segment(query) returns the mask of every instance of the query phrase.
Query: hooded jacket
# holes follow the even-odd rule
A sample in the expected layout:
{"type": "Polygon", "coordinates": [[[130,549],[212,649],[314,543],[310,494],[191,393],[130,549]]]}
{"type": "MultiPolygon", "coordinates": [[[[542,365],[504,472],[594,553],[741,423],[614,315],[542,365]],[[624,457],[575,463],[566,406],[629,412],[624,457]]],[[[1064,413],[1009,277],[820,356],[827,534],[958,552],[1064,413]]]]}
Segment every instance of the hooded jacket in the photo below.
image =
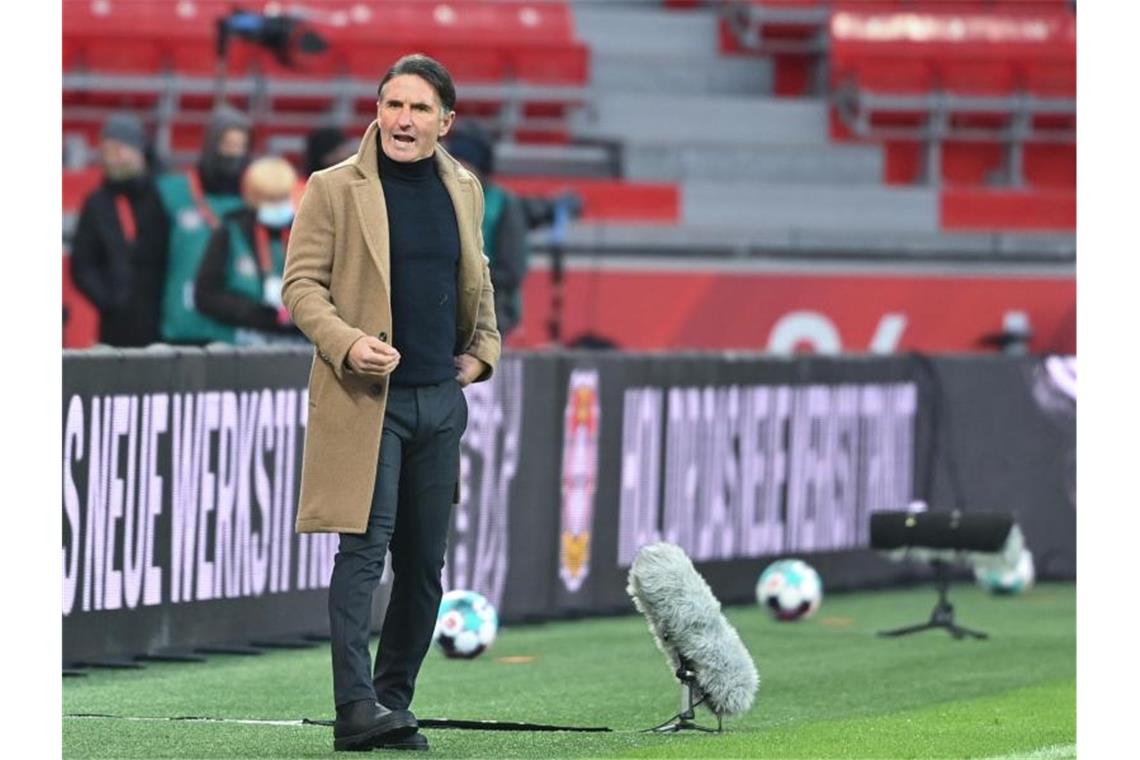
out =
{"type": "Polygon", "coordinates": [[[152,177],[146,175],[122,182],[106,180],[84,200],[71,249],[71,270],[75,285],[99,311],[99,339],[101,343],[122,347],[145,346],[160,340],[159,329],[161,295],[167,262],[169,225],[152,177]]]}
{"type": "Polygon", "coordinates": [[[246,116],[232,107],[224,106],[214,113],[207,127],[197,168],[204,193],[215,195],[239,195],[241,175],[251,159],[249,149],[242,157],[228,157],[220,154],[219,149],[223,134],[230,129],[241,129],[251,138],[252,123],[246,116]]]}

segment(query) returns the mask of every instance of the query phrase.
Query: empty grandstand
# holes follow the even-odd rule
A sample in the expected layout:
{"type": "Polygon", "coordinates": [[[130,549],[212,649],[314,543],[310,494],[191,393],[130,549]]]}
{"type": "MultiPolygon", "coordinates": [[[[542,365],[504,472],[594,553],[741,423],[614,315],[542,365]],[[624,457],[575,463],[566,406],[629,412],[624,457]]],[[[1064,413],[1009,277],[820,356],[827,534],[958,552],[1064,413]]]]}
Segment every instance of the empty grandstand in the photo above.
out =
{"type": "MultiPolygon", "coordinates": [[[[522,325],[508,345],[522,349],[549,343],[553,290],[561,291],[561,341],[595,338],[622,348],[855,351],[980,350],[1009,323],[1029,324],[1036,351],[1075,351],[1075,8],[1065,0],[876,1],[770,0],[599,2],[492,0],[414,0],[245,3],[239,13],[229,0],[63,0],[64,260],[78,204],[101,177],[94,165],[100,125],[110,113],[127,109],[144,118],[167,167],[193,163],[211,112],[222,101],[247,113],[254,122],[255,152],[300,157],[309,130],[333,124],[356,138],[375,115],[376,84],[386,67],[403,53],[421,51],[444,62],[458,82],[459,120],[478,121],[494,135],[501,184],[525,195],[552,197],[570,189],[582,199],[582,214],[564,229],[536,231],[522,325]],[[565,254],[566,279],[553,283],[548,262],[565,254]]],[[[95,340],[91,309],[65,280],[65,346],[84,346],[95,340]]]]}

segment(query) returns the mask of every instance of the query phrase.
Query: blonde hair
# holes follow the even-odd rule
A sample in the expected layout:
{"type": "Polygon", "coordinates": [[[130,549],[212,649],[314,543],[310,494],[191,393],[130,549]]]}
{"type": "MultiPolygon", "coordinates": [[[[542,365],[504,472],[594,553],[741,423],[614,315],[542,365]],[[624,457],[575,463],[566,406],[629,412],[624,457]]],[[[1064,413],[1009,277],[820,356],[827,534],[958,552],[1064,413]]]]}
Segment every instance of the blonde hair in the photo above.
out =
{"type": "Polygon", "coordinates": [[[255,192],[259,195],[269,197],[286,197],[291,194],[298,178],[295,170],[287,160],[278,156],[266,156],[252,162],[243,175],[242,184],[243,193],[255,192]]]}

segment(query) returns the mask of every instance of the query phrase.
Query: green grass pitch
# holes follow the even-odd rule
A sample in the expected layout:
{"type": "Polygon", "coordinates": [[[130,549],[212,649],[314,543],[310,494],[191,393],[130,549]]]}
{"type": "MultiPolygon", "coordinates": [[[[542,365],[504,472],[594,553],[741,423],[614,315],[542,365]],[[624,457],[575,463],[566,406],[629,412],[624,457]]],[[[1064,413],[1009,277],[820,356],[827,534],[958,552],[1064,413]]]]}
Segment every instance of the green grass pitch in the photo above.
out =
{"type": "MultiPolygon", "coordinates": [[[[1043,584],[1022,597],[996,598],[966,584],[956,584],[951,595],[961,624],[989,631],[990,641],[955,640],[940,630],[897,639],[877,639],[875,630],[926,620],[935,597],[931,588],[830,595],[814,618],[794,624],[777,624],[755,605],[725,609],[757,662],[762,684],[751,713],[726,720],[724,734],[650,735],[638,732],[671,717],[678,709],[678,688],[639,616],[504,628],[493,648],[475,661],[450,661],[433,649],[425,662],[413,708],[421,718],[461,718],[612,727],[613,733],[528,733],[426,729],[435,756],[506,758],[608,757],[897,758],[1022,758],[1045,760],[1075,757],[1076,715],[1075,587],[1071,584],[1043,584]]],[[[64,680],[62,729],[64,757],[132,758],[313,757],[333,755],[331,729],[323,726],[171,721],[164,718],[191,716],[236,719],[296,720],[332,718],[328,646],[308,650],[271,652],[259,657],[214,656],[205,664],[153,664],[141,671],[96,671],[86,678],[64,680]],[[87,712],[158,720],[67,717],[87,712]]],[[[712,715],[700,712],[701,723],[715,725],[712,715]]]]}

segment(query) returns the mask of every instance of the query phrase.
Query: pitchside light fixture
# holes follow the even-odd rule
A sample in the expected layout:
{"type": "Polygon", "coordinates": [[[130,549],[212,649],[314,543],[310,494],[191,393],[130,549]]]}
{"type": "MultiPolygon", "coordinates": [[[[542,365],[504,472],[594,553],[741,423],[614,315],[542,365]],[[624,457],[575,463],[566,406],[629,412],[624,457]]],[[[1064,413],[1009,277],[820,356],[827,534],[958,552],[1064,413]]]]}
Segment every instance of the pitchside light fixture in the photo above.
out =
{"type": "Polygon", "coordinates": [[[1010,514],[981,512],[875,512],[870,519],[870,545],[895,561],[911,560],[928,563],[934,568],[938,592],[938,600],[928,622],[880,632],[881,636],[895,637],[943,627],[956,639],[971,637],[982,639],[988,638],[988,634],[956,625],[954,618],[954,609],[948,598],[951,567],[956,565],[977,568],[1014,566],[1020,557],[1024,544],[1024,536],[1010,514]]]}

